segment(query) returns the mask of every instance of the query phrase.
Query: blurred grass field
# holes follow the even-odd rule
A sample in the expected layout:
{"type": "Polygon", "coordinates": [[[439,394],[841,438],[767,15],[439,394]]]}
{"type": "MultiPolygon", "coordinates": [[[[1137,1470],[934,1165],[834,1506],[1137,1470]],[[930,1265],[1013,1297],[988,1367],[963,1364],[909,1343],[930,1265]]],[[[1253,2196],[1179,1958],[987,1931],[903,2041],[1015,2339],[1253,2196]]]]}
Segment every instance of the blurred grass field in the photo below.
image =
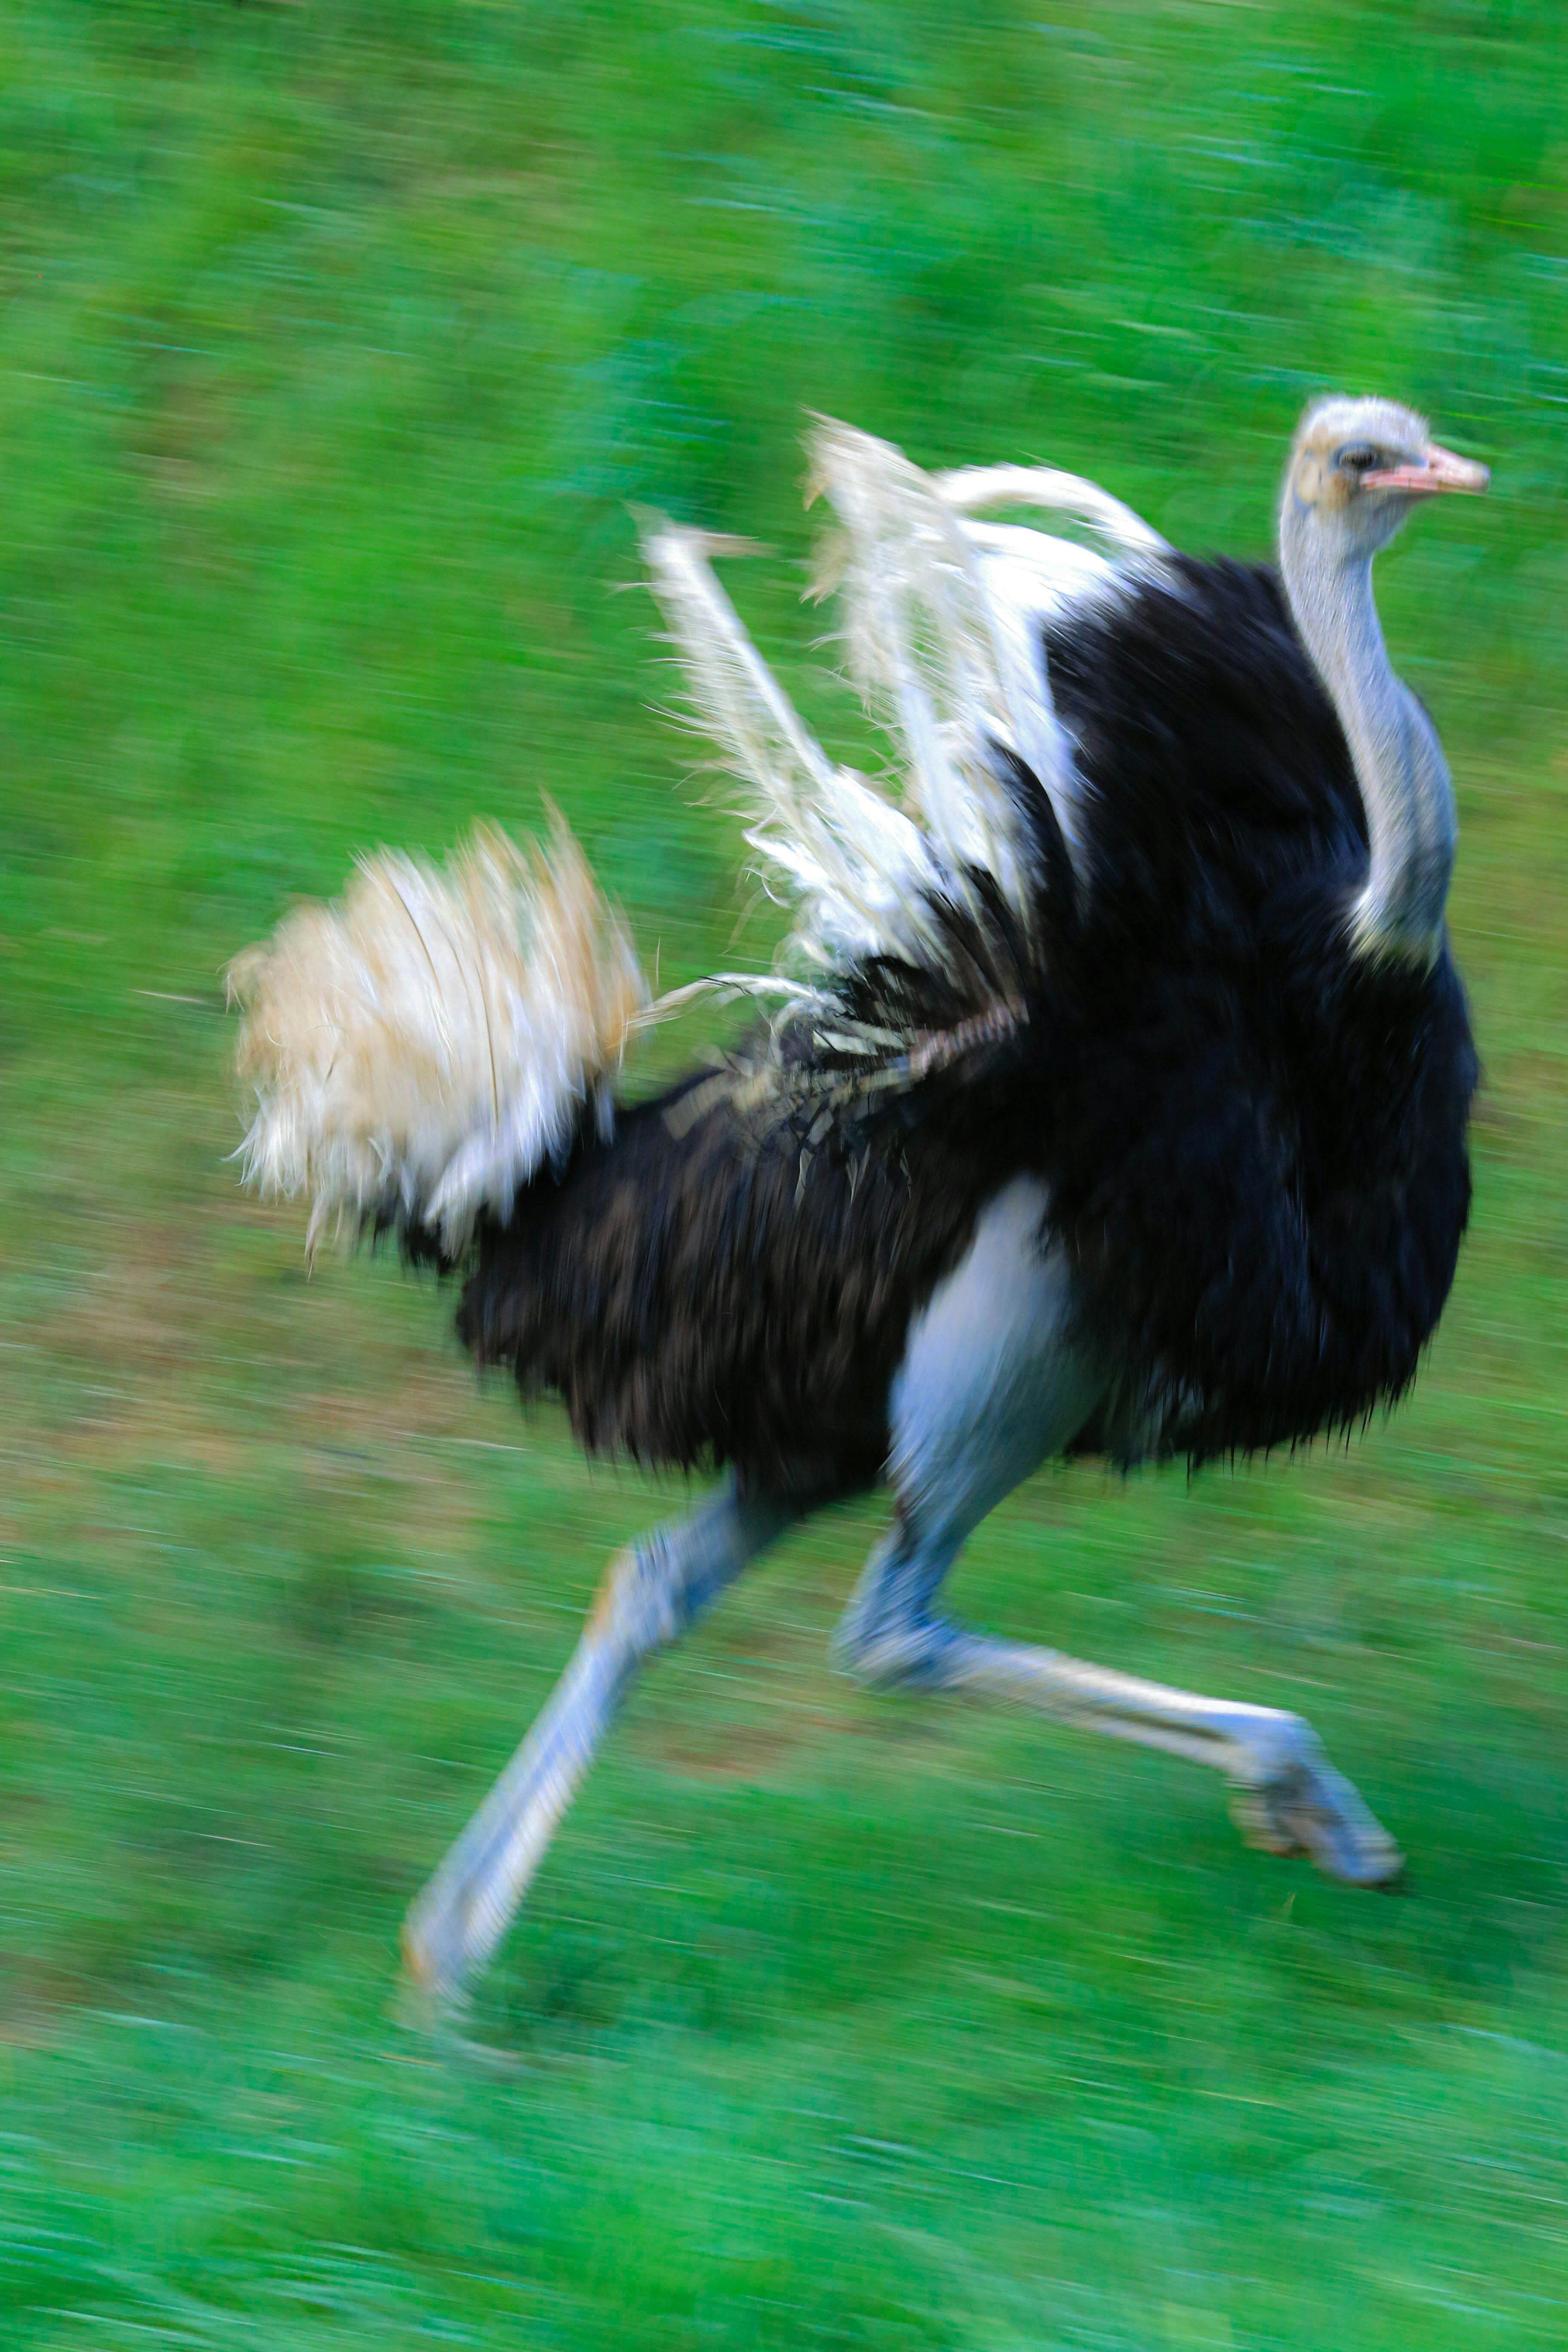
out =
{"type": "Polygon", "coordinates": [[[1552,0],[1348,5],[0,0],[0,2341],[27,2352],[145,2347],[1422,2352],[1568,2342],[1568,20],[1552,0]],[[819,1521],[649,1674],[483,1992],[478,2025],[510,2073],[435,2061],[395,2020],[395,1933],[405,1903],[490,1778],[564,1658],[610,1548],[671,1505],[648,1481],[588,1469],[552,1412],[479,1389],[449,1335],[449,1301],[394,1265],[325,1262],[307,1283],[300,1216],[257,1207],[224,1162],[238,1134],[220,968],[381,839],[438,847],[478,814],[521,828],[558,797],[666,978],[766,958],[735,828],[687,786],[628,507],[651,506],[770,542],[780,560],[733,575],[737,597],[826,729],[848,717],[806,648],[798,427],[823,408],[890,436],[923,462],[1046,456],[1101,480],[1198,549],[1264,550],[1285,436],[1313,391],[1375,388],[1496,468],[1491,498],[1420,520],[1379,569],[1395,658],[1436,709],[1465,831],[1452,914],[1487,1068],[1474,1224],[1447,1318],[1412,1403],[1348,1453],[1120,1484],[1089,1465],[1040,1476],[981,1533],[955,1581],[964,1612],[998,1628],[1310,1715],[1412,1860],[1400,1900],[1360,1896],[1244,1850],[1209,1776],[1016,1716],[862,1696],[832,1676],[826,1633],[879,1517],[874,1503],[819,1521]]]}

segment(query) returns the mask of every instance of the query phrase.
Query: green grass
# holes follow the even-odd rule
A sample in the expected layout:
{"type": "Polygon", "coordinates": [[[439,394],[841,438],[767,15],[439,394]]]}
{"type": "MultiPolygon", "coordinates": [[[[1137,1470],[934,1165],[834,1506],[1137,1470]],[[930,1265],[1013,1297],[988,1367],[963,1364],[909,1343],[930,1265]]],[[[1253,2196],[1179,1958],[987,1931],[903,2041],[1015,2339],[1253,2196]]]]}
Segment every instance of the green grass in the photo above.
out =
{"type": "Polygon", "coordinates": [[[1568,1707],[1563,1591],[1568,1559],[1567,1114],[1568,21],[1551,1],[1347,6],[694,0],[685,6],[0,0],[0,633],[1,1496],[0,2341],[27,2352],[180,2347],[801,2347],[1426,2352],[1568,2342],[1568,1707]],[[1426,517],[1380,572],[1390,639],[1447,732],[1465,828],[1453,915],[1485,1056],[1475,1225],[1448,1317],[1412,1404],[1358,1446],[1226,1476],[1043,1475],[982,1530],[956,1580],[967,1613],[1136,1670],[1305,1708],[1413,1857],[1404,1900],[1361,1897],[1242,1850],[1207,1776],[999,1712],[860,1696],[826,1672],[824,1640],[879,1517],[868,1503],[811,1527],[646,1681],[479,2004],[511,2073],[441,2064],[395,2017],[398,1917],[550,1685],[606,1553],[669,1497],[577,1460],[558,1418],[475,1390],[440,1297],[381,1263],[301,1268],[300,1222],[237,1194],[221,964],[369,840],[442,845],[481,812],[522,827],[557,795],[668,980],[770,943],[738,880],[737,828],[682,788],[683,745],[647,709],[668,694],[626,509],[643,502],[773,544],[736,593],[826,726],[837,722],[797,611],[801,410],[843,413],[932,462],[1043,455],[1095,474],[1189,546],[1262,549],[1285,436],[1308,393],[1335,385],[1411,396],[1497,473],[1489,502],[1426,517]]]}

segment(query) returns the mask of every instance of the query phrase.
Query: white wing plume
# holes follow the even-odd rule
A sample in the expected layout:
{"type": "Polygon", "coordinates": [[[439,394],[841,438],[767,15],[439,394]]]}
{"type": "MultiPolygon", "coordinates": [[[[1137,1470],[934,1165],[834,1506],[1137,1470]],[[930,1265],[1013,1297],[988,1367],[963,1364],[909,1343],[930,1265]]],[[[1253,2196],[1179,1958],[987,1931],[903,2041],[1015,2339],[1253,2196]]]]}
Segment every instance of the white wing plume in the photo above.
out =
{"type": "Polygon", "coordinates": [[[712,740],[725,768],[750,791],[746,839],[763,862],[764,878],[774,877],[799,908],[792,941],[809,969],[838,970],[868,955],[889,954],[922,961],[936,950],[926,893],[942,883],[942,871],[920,826],[862,776],[828,760],[759,654],[710,567],[710,554],[735,551],[736,543],[670,524],[647,531],[643,547],[654,586],[682,660],[695,719],[712,740]]]}
{"type": "Polygon", "coordinates": [[[987,871],[1026,930],[1032,926],[1036,879],[1030,850],[998,751],[1016,755],[1056,801],[1068,754],[1048,696],[1038,693],[1016,633],[1000,621],[966,530],[931,479],[889,444],[832,420],[820,419],[811,436],[812,486],[826,493],[843,532],[827,552],[819,584],[839,588],[849,669],[870,710],[902,744],[906,761],[905,802],[925,828],[958,896],[967,898],[969,870],[987,871]]]}
{"type": "Polygon", "coordinates": [[[931,478],[935,493],[954,511],[966,517],[986,507],[1024,505],[1072,517],[1094,527],[1127,557],[1147,562],[1162,561],[1171,553],[1169,543],[1130,508],[1092,482],[1058,468],[1000,465],[951,470],[931,478]]]}
{"type": "MultiPolygon", "coordinates": [[[[936,491],[961,519],[961,527],[974,553],[998,627],[1009,639],[1023,692],[1035,697],[1054,712],[1044,648],[1044,629],[1073,606],[1082,608],[1117,596],[1131,579],[1158,571],[1171,552],[1168,543],[1132,510],[1092,482],[1057,468],[998,466],[954,470],[933,478],[936,491]],[[975,520],[975,509],[1020,505],[1036,507],[1089,525],[1109,543],[1110,555],[1037,530],[975,520]]],[[[1078,862],[1083,850],[1079,779],[1069,750],[1047,787],[1070,852],[1078,862]]]]}

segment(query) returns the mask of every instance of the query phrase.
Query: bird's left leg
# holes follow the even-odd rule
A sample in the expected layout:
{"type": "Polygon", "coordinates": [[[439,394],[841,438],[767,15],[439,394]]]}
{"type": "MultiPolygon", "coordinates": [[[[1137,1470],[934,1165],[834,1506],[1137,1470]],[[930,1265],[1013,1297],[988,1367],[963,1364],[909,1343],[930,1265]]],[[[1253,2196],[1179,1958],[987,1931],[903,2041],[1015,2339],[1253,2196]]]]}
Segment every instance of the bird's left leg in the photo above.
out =
{"type": "Polygon", "coordinates": [[[731,1479],[685,1517],[638,1539],[612,1562],[571,1662],[527,1738],[414,1904],[404,1925],[403,1953],[413,1980],[437,2011],[456,2002],[468,1980],[488,1961],[514,1914],[587,1767],[646,1656],[676,1640],[727,1584],[800,1514],[790,1502],[743,1495],[731,1479]]]}

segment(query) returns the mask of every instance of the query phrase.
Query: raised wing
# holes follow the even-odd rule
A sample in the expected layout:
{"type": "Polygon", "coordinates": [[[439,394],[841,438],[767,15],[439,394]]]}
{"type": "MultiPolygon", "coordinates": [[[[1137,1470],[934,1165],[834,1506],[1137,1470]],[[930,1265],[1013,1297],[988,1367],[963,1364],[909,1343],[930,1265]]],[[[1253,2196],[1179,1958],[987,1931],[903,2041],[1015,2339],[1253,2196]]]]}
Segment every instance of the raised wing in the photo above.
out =
{"type": "MultiPolygon", "coordinates": [[[[1038,625],[1074,597],[1116,592],[1128,567],[1159,561],[1163,543],[1114,499],[1073,478],[1005,468],[928,478],[887,444],[825,421],[814,433],[815,473],[840,523],[831,558],[852,672],[895,744],[892,791],[827,758],[759,655],[714,575],[710,558],[735,545],[667,525],[647,534],[648,565],[682,655],[696,717],[748,797],[748,838],[765,880],[795,909],[789,946],[798,975],[721,975],[696,985],[782,998],[783,1009],[751,1063],[712,1082],[768,1108],[805,1111],[804,1150],[858,1106],[947,1072],[966,1084],[1026,1027],[1049,955],[1056,908],[1072,908],[1073,761],[1052,705],[1038,625]],[[1108,536],[1112,558],[970,516],[971,506],[1023,499],[1066,507],[1108,536]]],[[[651,1003],[628,937],[559,822],[545,850],[519,851],[497,834],[479,836],[444,868],[393,853],[366,858],[336,907],[301,907],[230,971],[245,1014],[238,1057],[256,1106],[242,1151],[247,1175],[266,1192],[311,1196],[311,1240],[333,1218],[352,1228],[391,1223],[458,1260],[485,1214],[502,1219],[542,1165],[570,1149],[586,1117],[608,1119],[621,1056],[639,1029],[678,1008],[689,989],[651,1003]]]]}
{"type": "Polygon", "coordinates": [[[711,556],[739,551],[737,543],[661,524],[644,537],[650,572],[686,669],[693,714],[729,772],[749,788],[748,835],[768,884],[794,901],[798,917],[786,949],[826,980],[877,958],[942,972],[952,959],[955,913],[984,928],[996,905],[1035,954],[1042,891],[1037,828],[1019,799],[1020,769],[1045,792],[1070,851],[1079,841],[1073,757],[1052,705],[1040,625],[1073,601],[1119,592],[1129,574],[1158,564],[1169,550],[1155,531],[1099,487],[1056,469],[997,467],[928,477],[889,444],[828,418],[816,420],[810,437],[812,496],[824,492],[839,526],[825,546],[817,589],[837,592],[849,675],[895,747],[893,794],[826,757],[760,656],[711,570],[711,556]],[[1110,542],[1108,555],[1036,531],[974,520],[974,508],[1023,503],[1047,507],[1089,523],[1110,542]]]}

